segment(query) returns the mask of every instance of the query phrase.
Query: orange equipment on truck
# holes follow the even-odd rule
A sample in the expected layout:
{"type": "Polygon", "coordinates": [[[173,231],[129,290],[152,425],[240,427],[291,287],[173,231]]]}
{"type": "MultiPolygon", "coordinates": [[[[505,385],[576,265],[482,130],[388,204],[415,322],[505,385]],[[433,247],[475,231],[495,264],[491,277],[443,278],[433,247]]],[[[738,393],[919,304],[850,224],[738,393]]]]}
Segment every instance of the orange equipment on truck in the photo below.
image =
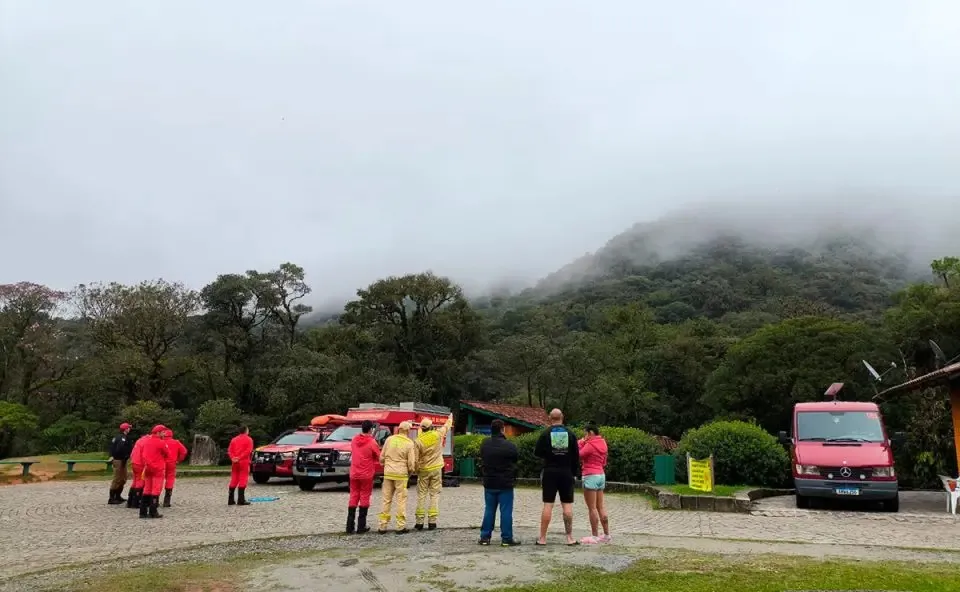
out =
{"type": "Polygon", "coordinates": [[[303,426],[293,430],[286,431],[269,444],[260,447],[255,450],[251,467],[251,472],[254,482],[260,484],[266,484],[272,477],[291,478],[295,459],[298,451],[303,447],[321,442],[337,428],[348,421],[343,415],[320,415],[312,419],[309,426],[303,426]]]}
{"type": "MultiPolygon", "coordinates": [[[[321,442],[300,448],[292,468],[292,474],[301,490],[308,491],[313,489],[317,483],[326,482],[346,483],[349,479],[351,439],[360,432],[362,421],[369,420],[374,424],[373,434],[378,444],[382,446],[387,437],[395,432],[402,421],[412,421],[411,438],[416,439],[422,419],[428,418],[436,425],[444,425],[451,413],[450,408],[421,403],[408,402],[395,405],[365,404],[349,409],[342,423],[321,442]]],[[[444,473],[452,472],[454,463],[453,434],[449,433],[443,443],[444,473]]],[[[377,465],[377,477],[382,476],[383,466],[377,465]]]]}

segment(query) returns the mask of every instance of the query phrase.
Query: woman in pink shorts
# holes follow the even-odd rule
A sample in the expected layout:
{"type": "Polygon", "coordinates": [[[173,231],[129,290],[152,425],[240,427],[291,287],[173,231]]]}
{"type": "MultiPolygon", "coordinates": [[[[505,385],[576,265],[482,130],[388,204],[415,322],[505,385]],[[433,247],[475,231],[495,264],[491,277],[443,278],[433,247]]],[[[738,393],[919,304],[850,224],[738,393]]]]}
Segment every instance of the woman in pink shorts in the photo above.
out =
{"type": "Polygon", "coordinates": [[[582,476],[583,490],[585,502],[588,507],[592,536],[581,539],[581,544],[594,544],[611,541],[608,517],[604,501],[605,477],[605,468],[607,461],[608,450],[607,443],[600,434],[599,428],[593,424],[587,424],[584,438],[578,442],[582,467],[582,476]],[[599,536],[599,528],[601,524],[604,535],[599,536]]]}

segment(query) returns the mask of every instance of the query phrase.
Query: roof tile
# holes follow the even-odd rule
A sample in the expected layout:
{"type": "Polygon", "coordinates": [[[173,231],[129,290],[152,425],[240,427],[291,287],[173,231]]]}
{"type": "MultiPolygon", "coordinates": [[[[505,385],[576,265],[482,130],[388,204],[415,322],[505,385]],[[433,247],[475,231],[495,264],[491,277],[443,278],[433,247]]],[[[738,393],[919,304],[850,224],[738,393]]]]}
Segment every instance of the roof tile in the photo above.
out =
{"type": "Polygon", "coordinates": [[[502,416],[506,418],[518,420],[530,424],[541,426],[545,426],[549,425],[548,417],[546,411],[542,408],[506,404],[470,401],[461,401],[462,404],[502,416]]]}

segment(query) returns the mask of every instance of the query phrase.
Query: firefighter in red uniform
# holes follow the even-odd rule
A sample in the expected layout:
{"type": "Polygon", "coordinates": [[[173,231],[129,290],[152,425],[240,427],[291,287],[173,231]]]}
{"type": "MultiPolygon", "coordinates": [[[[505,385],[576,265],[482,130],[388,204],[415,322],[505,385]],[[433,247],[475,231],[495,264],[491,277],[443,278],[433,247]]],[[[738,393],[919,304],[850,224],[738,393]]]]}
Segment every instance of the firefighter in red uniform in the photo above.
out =
{"type": "Polygon", "coordinates": [[[362,534],[371,530],[367,525],[367,517],[376,469],[381,451],[371,432],[374,424],[369,420],[364,420],[361,425],[361,433],[356,435],[351,442],[348,514],[346,529],[347,534],[362,534]],[[360,512],[357,518],[358,507],[360,512]]]}
{"type": "Polygon", "coordinates": [[[167,428],[162,425],[157,425],[153,429],[149,438],[143,443],[142,452],[144,467],[144,487],[140,505],[140,518],[161,518],[158,509],[159,496],[163,488],[163,482],[167,461],[170,456],[165,439],[167,428]]]}
{"type": "Polygon", "coordinates": [[[174,439],[172,430],[166,431],[166,444],[168,449],[169,455],[165,469],[164,482],[164,498],[162,506],[165,508],[171,507],[171,499],[176,479],[176,466],[186,458],[188,452],[186,447],[179,440],[174,439]]]}
{"type": "Polygon", "coordinates": [[[249,505],[245,498],[245,491],[248,482],[252,455],[255,444],[249,434],[249,429],[245,426],[240,429],[240,433],[232,439],[228,447],[228,455],[232,463],[229,490],[228,505],[249,505]],[[238,496],[235,501],[235,491],[238,496]]]}
{"type": "Polygon", "coordinates": [[[140,502],[143,495],[144,484],[143,475],[144,471],[143,448],[143,444],[150,438],[150,434],[144,434],[135,443],[131,453],[132,484],[128,495],[127,508],[136,508],[140,507],[140,502]]]}

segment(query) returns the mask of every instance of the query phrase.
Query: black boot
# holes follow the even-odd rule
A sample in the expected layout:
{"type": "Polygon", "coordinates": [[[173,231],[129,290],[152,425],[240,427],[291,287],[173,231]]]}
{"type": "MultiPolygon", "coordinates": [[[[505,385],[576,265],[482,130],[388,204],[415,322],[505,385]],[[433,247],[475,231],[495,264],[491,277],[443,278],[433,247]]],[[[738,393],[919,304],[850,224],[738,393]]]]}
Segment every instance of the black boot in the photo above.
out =
{"type": "Polygon", "coordinates": [[[129,508],[137,508],[140,506],[141,496],[141,488],[134,489],[132,487],[128,495],[127,506],[129,508]]]}
{"type": "Polygon", "coordinates": [[[163,508],[167,508],[171,507],[171,498],[173,490],[171,489],[166,489],[165,491],[163,503],[163,508]]]}
{"type": "Polygon", "coordinates": [[[371,528],[367,524],[367,519],[368,507],[359,507],[358,518],[356,532],[358,534],[363,534],[369,532],[371,528]]]}
{"type": "Polygon", "coordinates": [[[228,505],[236,505],[235,496],[235,488],[229,488],[228,505]]]}
{"type": "Polygon", "coordinates": [[[109,496],[108,505],[115,505],[121,503],[117,499],[118,497],[116,489],[110,489],[109,496]]]}
{"type": "Polygon", "coordinates": [[[158,513],[159,496],[150,496],[149,511],[149,517],[153,519],[162,518],[162,515],[158,513]]]}
{"type": "Polygon", "coordinates": [[[145,496],[141,495],[139,498],[139,518],[144,519],[149,518],[149,496],[145,496]]]}
{"type": "Polygon", "coordinates": [[[245,501],[245,488],[238,488],[237,495],[238,493],[237,501],[237,505],[250,505],[250,502],[245,501]]]}
{"type": "Polygon", "coordinates": [[[348,507],[348,512],[346,528],[346,534],[354,534],[356,531],[355,527],[356,507],[348,507]]]}
{"type": "Polygon", "coordinates": [[[117,504],[122,504],[127,502],[127,500],[123,498],[122,499],[123,487],[122,487],[116,490],[116,496],[117,504]]]}

